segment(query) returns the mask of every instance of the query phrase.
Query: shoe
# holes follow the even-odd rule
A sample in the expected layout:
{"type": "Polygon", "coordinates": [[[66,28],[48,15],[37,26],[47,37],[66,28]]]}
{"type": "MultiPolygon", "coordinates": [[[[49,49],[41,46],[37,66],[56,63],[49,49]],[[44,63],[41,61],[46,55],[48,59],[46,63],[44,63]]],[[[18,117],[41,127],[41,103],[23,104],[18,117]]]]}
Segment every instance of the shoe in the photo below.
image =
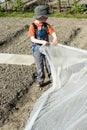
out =
{"type": "Polygon", "coordinates": [[[49,79],[50,82],[54,81],[52,80],[52,76],[50,76],[49,79]]]}
{"type": "Polygon", "coordinates": [[[42,81],[43,82],[39,82],[39,86],[42,87],[44,87],[44,82],[42,81]]]}

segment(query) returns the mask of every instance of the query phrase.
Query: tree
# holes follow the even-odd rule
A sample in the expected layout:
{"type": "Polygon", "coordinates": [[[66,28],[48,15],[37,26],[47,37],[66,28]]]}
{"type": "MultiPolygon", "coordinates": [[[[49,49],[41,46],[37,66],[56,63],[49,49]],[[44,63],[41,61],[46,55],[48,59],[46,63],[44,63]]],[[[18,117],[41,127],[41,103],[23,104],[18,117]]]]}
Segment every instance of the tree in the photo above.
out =
{"type": "Polygon", "coordinates": [[[5,10],[7,13],[8,8],[7,10],[7,0],[5,0],[5,10]]]}
{"type": "Polygon", "coordinates": [[[58,0],[58,12],[61,12],[61,0],[58,0]]]}
{"type": "Polygon", "coordinates": [[[75,0],[73,0],[75,8],[76,6],[77,8],[77,1],[75,0]]]}
{"type": "Polygon", "coordinates": [[[70,7],[70,0],[67,1],[67,6],[70,7]]]}

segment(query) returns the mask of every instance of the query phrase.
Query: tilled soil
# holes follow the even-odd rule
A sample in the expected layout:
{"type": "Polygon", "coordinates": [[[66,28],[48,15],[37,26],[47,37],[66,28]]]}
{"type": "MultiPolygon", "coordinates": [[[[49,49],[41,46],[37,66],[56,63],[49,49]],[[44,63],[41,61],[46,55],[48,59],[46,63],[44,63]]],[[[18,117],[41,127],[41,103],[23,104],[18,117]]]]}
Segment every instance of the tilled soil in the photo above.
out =
{"type": "MultiPolygon", "coordinates": [[[[1,124],[0,130],[23,130],[31,111],[36,101],[44,91],[46,91],[50,86],[51,88],[52,84],[47,84],[44,88],[40,90],[35,79],[35,66],[34,64],[30,66],[22,65],[20,65],[0,64],[0,120],[1,118],[0,126],[1,124]]],[[[35,19],[29,18],[0,18],[0,53],[22,54],[31,54],[31,48],[32,44],[29,38],[28,34],[28,30],[29,26],[33,21],[35,19]]],[[[87,49],[87,19],[77,19],[57,18],[49,18],[48,21],[53,27],[57,34],[58,38],[58,43],[64,44],[75,47],[85,49],[87,49]]],[[[50,43],[52,38],[50,36],[50,43]]],[[[46,76],[46,81],[48,81],[48,79],[46,76]]]]}

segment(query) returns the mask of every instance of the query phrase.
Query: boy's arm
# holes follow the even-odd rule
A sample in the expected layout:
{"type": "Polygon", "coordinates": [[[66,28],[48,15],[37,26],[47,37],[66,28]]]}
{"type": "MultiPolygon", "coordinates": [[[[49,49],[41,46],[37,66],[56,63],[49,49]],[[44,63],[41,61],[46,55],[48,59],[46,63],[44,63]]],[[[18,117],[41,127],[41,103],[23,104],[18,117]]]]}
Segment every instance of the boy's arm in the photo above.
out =
{"type": "Polygon", "coordinates": [[[52,45],[57,45],[58,41],[57,36],[54,30],[51,26],[52,25],[48,24],[48,32],[51,36],[52,35],[53,38],[52,45]]]}
{"type": "Polygon", "coordinates": [[[47,41],[43,40],[39,40],[37,39],[33,36],[30,37],[30,38],[33,43],[45,45],[49,45],[49,43],[47,41]]]}
{"type": "Polygon", "coordinates": [[[52,45],[57,45],[58,41],[56,33],[55,32],[51,34],[53,38],[52,45]]]}

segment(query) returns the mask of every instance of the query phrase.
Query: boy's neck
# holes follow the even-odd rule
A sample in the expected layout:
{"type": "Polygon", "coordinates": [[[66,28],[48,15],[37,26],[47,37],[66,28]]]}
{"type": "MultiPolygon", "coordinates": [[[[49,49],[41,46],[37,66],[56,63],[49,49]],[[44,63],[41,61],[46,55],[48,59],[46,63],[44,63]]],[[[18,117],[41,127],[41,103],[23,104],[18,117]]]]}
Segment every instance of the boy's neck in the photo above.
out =
{"type": "Polygon", "coordinates": [[[36,20],[34,21],[38,24],[42,24],[44,22],[42,21],[36,20]]]}

